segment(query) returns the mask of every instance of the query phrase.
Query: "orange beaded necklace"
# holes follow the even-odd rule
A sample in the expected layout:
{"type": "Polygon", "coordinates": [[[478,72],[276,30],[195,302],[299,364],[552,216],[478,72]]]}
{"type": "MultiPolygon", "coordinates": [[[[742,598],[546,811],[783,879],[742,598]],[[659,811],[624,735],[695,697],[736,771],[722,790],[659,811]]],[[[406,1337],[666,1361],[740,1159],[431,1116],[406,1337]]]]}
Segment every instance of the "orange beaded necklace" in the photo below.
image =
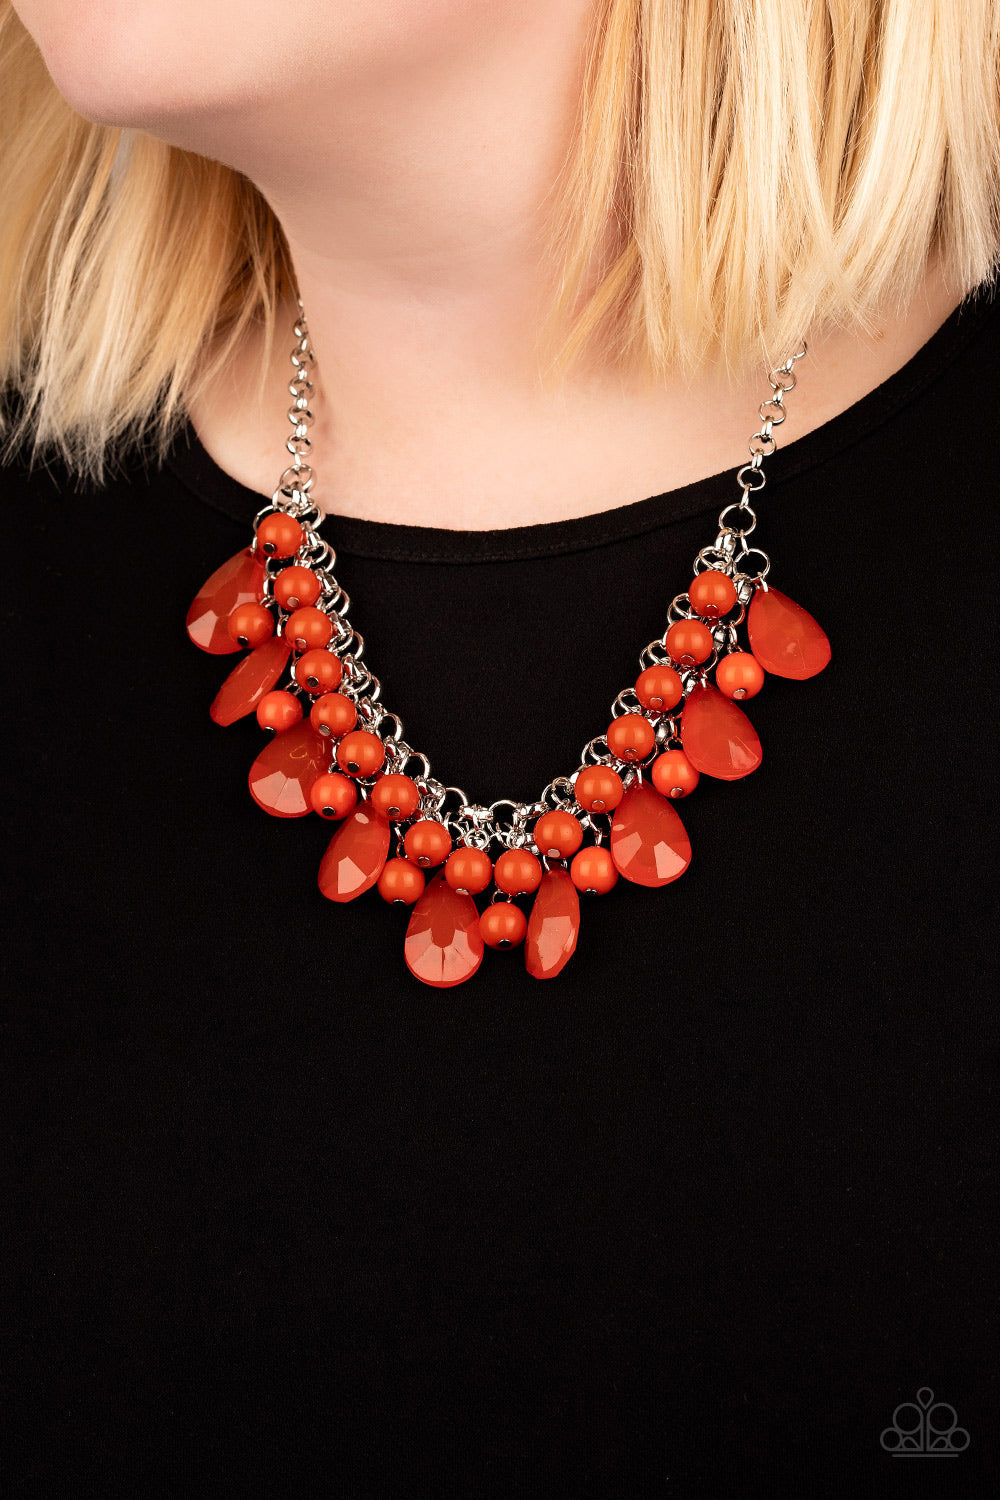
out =
{"type": "Polygon", "coordinates": [[[271,503],[255,518],[253,543],[210,575],[186,617],[189,636],[203,651],[220,655],[249,650],[222,685],[209,712],[223,726],[255,711],[260,726],[274,735],[250,767],[249,787],[256,804],[275,817],[316,815],[340,822],[319,868],[319,888],[330,901],[347,902],[375,886],[385,901],[411,909],[404,946],[406,964],[417,979],[436,988],[457,985],[477,972],[487,946],[500,951],[523,945],[527,972],[537,978],[555,977],[576,950],[581,894],[609,893],[620,876],[642,886],[665,886],[683,874],[691,859],[690,841],[673,804],[693,791],[701,774],[731,781],[746,776],[762,762],[759,737],[737,702],[757,695],[768,674],[803,680],[820,672],[831,658],[828,638],[808,612],[766,583],[771,560],[747,540],[757,524],[749,496],[764,486],[763,459],[776,449],[773,429],[785,420],[784,396],[796,386],[792,365],[806,353],[805,345],[768,376],[771,394],[759,407],[761,425],[749,441],[750,460],[735,475],[743,495],[721,512],[715,542],[697,553],[692,583],[669,606],[667,632],[644,648],[635,685],[618,694],[606,732],[585,746],[577,772],[552,781],[535,804],[502,799],[484,808],[432,776],[429,760],[405,741],[402,721],[381,704],[381,684],[362,660],[363,640],[348,621],[350,600],[333,575],[335,552],[319,532],[323,516],[311,498],[314,476],[309,464],[313,354],[301,305],[292,353],[290,465],[283,471],[271,503]],[[481,913],[474,899],[493,885],[493,895],[481,913]],[[741,649],[738,631],[745,621],[749,650],[741,649]]]}

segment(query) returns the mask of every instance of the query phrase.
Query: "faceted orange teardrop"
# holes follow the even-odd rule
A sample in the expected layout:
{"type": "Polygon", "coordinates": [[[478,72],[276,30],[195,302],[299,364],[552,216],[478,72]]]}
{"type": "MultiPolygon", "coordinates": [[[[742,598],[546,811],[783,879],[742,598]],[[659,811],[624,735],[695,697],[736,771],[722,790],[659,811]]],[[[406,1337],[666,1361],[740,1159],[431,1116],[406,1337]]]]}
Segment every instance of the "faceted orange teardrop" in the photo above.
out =
{"type": "Polygon", "coordinates": [[[242,648],[228,633],[228,619],[238,605],[260,601],[264,575],[264,564],[248,549],[244,549],[219,567],[203,584],[189,609],[186,622],[189,637],[196,646],[211,654],[230,654],[242,648]]]}
{"type": "Polygon", "coordinates": [[[210,716],[217,724],[225,726],[252,712],[265,694],[272,689],[283,673],[290,655],[290,648],[283,637],[272,636],[243,659],[226,678],[210,707],[210,716]]]}
{"type": "Polygon", "coordinates": [[[250,791],[258,805],[272,815],[286,818],[303,816],[312,810],[309,795],[312,784],[318,776],[328,769],[330,757],[329,742],[315,731],[307,719],[274,736],[256,758],[249,775],[250,791]]]}
{"type": "Polygon", "coordinates": [[[778,676],[800,680],[808,678],[823,670],[831,658],[830,643],[822,628],[808,612],[789,598],[772,587],[755,589],[748,611],[747,626],[751,651],[766,671],[778,676]]]}
{"type": "Polygon", "coordinates": [[[561,868],[553,868],[544,874],[532,904],[524,945],[527,972],[537,978],[556,977],[576,950],[579,929],[579,895],[568,872],[561,868]]]}
{"type": "Polygon", "coordinates": [[[411,973],[425,984],[441,988],[454,986],[470,978],[480,966],[484,953],[484,944],[479,922],[479,913],[471,896],[452,890],[443,872],[434,877],[416,903],[409,920],[404,945],[405,961],[411,973]]]}
{"type": "Polygon", "coordinates": [[[320,865],[318,881],[321,892],[330,900],[341,902],[352,900],[376,884],[388,856],[390,841],[390,826],[388,820],[367,802],[360,804],[333,836],[320,865]]]}
{"type": "Polygon", "coordinates": [[[713,687],[697,686],[688,695],[681,717],[680,732],[684,752],[696,770],[719,779],[734,780],[748,775],[761,764],[762,754],[760,740],[751,722],[739,707],[713,687]]]}
{"type": "Polygon", "coordinates": [[[636,781],[629,787],[615,812],[610,841],[611,854],[618,871],[631,882],[648,887],[659,887],[675,881],[688,867],[691,857],[691,845],[682,821],[672,805],[650,783],[636,781]]]}

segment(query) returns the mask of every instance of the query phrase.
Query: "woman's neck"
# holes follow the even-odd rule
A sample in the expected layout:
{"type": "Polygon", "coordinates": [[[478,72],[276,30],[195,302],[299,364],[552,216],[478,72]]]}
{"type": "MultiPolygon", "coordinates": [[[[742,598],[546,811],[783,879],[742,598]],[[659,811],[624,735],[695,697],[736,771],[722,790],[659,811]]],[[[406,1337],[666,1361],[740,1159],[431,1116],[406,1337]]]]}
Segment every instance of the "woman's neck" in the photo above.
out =
{"type": "MultiPolygon", "coordinates": [[[[422,331],[418,313],[395,335],[385,301],[372,311],[367,339],[360,314],[355,325],[354,361],[345,357],[343,340],[332,362],[321,332],[340,325],[322,316],[327,303],[310,293],[308,276],[302,290],[319,363],[313,457],[318,501],[327,510],[361,519],[456,529],[482,530],[573,518],[624,505],[741,465],[765,390],[764,371],[734,388],[719,370],[707,370],[689,386],[671,378],[650,389],[623,381],[612,369],[569,381],[555,393],[485,351],[483,359],[449,357],[441,344],[466,321],[458,311],[451,322],[443,311],[422,331]]],[[[873,334],[837,331],[811,341],[779,440],[783,448],[843,412],[903,366],[945,321],[960,299],[931,268],[920,293],[904,312],[887,314],[873,334]]],[[[261,495],[270,496],[284,462],[292,310],[285,341],[279,333],[265,396],[258,401],[254,389],[259,351],[249,344],[233,368],[191,408],[192,423],[207,451],[223,470],[261,495]]]]}
{"type": "MultiPolygon", "coordinates": [[[[431,59],[366,87],[330,90],[310,122],[311,147],[291,164],[279,114],[234,122],[232,140],[212,121],[215,152],[251,176],[277,213],[287,236],[317,358],[314,447],[318,502],[330,510],[359,518],[477,530],[570,518],[626,504],[742,464],[764,389],[762,371],[733,386],[720,369],[705,369],[688,385],[677,376],[651,386],[598,362],[572,372],[557,389],[539,379],[536,336],[554,286],[544,249],[548,211],[576,122],[592,0],[565,0],[562,6],[525,7],[520,29],[509,24],[438,71],[431,59]]],[[[906,362],[947,316],[959,299],[929,270],[924,289],[905,311],[888,313],[874,336],[840,331],[812,339],[781,441],[786,445],[847,408],[906,362]]],[[[277,336],[263,397],[255,390],[263,353],[249,340],[224,374],[191,405],[192,423],[208,451],[224,470],[263,495],[270,495],[283,464],[293,311],[289,306],[277,336]]]]}

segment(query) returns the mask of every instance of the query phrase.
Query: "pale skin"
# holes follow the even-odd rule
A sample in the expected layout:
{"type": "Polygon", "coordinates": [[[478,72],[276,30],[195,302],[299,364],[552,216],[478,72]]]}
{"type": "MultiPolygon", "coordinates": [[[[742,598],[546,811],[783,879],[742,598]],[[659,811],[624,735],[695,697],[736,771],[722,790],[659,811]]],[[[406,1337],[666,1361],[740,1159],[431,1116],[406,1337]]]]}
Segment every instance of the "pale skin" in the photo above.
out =
{"type": "MultiPolygon", "coordinates": [[[[618,507],[741,465],[766,387],[762,369],[734,385],[718,365],[703,369],[689,385],[678,375],[650,385],[596,358],[555,387],[540,380],[535,336],[551,287],[543,233],[546,209],[572,129],[593,0],[340,0],[292,13],[276,0],[19,0],[17,11],[36,39],[59,89],[87,118],[134,127],[238,168],[261,189],[286,231],[319,365],[314,450],[319,498],[328,510],[368,520],[476,530],[568,519],[618,507]]],[[[931,265],[918,294],[904,309],[886,309],[874,331],[836,330],[811,338],[780,440],[785,447],[844,411],[906,363],[961,300],[931,265]]],[[[249,343],[222,378],[190,405],[193,424],[208,452],[228,474],[269,498],[282,465],[292,308],[287,310],[262,397],[255,390],[261,350],[249,343]]]]}

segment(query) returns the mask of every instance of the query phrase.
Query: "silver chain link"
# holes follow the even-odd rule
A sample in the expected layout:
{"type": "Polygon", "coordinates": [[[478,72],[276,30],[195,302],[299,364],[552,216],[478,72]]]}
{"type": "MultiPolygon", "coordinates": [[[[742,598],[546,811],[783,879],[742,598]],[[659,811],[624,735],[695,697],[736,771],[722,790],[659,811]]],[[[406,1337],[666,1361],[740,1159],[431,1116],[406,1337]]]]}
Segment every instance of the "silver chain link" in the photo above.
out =
{"type": "MultiPolygon", "coordinates": [[[[301,302],[291,359],[295,374],[288,387],[293,402],[287,414],[292,431],[285,444],[292,461],[282,472],[271,502],[254,519],[254,532],[263,518],[278,511],[293,515],[303,527],[304,541],[294,561],[314,570],[322,590],[317,605],[330,616],[335,632],[331,643],[344,671],[338,691],[351,698],[357,708],[359,725],[380,735],[386,751],[385,771],[411,775],[421,796],[418,815],[440,818],[457,842],[484,849],[532,847],[531,824],[544,812],[554,808],[571,809],[599,843],[608,835],[608,818],[584,812],[575,802],[574,785],[579,772],[591,764],[614,766],[627,782],[664,749],[679,744],[679,706],[669,714],[645,714],[656,721],[656,746],[644,760],[627,764],[614,759],[602,734],[585,745],[577,771],[551,781],[535,803],[501,798],[486,806],[472,803],[461,788],[445,785],[432,775],[430,760],[406,742],[402,720],[381,704],[381,683],[363,659],[364,639],[349,622],[350,598],[335,578],[336,551],[318,531],[325,517],[311,497],[315,473],[310,465],[314,355],[301,302]]],[[[797,386],[792,366],[808,352],[804,341],[800,349],[767,376],[771,394],[758,408],[761,425],[748,442],[749,460],[735,474],[742,495],[719,513],[716,541],[696,554],[694,574],[711,568],[729,574],[736,587],[740,611],[737,617],[714,625],[714,649],[709,659],[695,668],[679,668],[685,696],[736,643],[736,632],[756,587],[765,586],[771,559],[747,540],[756,529],[757,515],[749,499],[767,483],[762,461],[778,447],[773,432],[786,419],[784,397],[797,386]]],[[[665,632],[640,652],[640,669],[670,661],[665,632]]],[[[612,719],[626,713],[645,713],[631,686],[617,695],[612,706],[612,719]]],[[[678,620],[696,618],[686,592],[675,596],[667,611],[667,629],[678,620]]],[[[265,559],[264,599],[274,604],[273,580],[284,564],[265,559]]],[[[358,785],[369,790],[375,778],[358,778],[358,785]]],[[[303,693],[293,675],[287,690],[303,693]]],[[[279,611],[279,632],[284,626],[283,612],[279,611]]]]}

